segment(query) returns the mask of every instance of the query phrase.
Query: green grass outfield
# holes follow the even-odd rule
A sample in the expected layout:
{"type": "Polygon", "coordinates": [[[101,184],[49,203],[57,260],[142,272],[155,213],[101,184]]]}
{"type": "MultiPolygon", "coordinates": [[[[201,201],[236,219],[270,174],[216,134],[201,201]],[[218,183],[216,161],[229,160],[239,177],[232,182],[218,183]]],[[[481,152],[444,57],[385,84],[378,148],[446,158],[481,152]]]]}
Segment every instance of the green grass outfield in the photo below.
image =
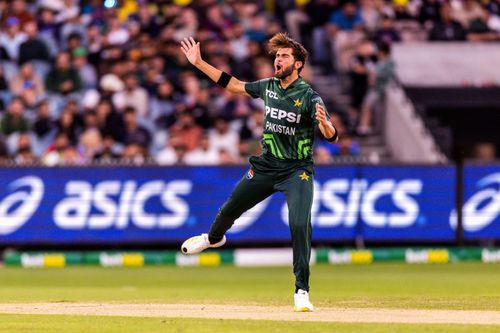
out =
{"type": "MultiPolygon", "coordinates": [[[[293,295],[293,276],[289,267],[246,268],[227,266],[214,268],[204,267],[188,267],[161,266],[137,268],[69,267],[62,269],[40,269],[0,268],[0,303],[39,302],[179,303],[289,306],[291,312],[293,295]]],[[[500,264],[458,263],[437,265],[384,264],[360,265],[319,265],[312,267],[311,284],[311,300],[318,307],[432,309],[469,310],[491,310],[500,311],[500,264]]],[[[377,324],[263,321],[242,320],[109,317],[68,316],[0,315],[0,332],[234,332],[253,332],[264,329],[268,332],[361,332],[500,332],[500,326],[404,324],[377,324]]]]}

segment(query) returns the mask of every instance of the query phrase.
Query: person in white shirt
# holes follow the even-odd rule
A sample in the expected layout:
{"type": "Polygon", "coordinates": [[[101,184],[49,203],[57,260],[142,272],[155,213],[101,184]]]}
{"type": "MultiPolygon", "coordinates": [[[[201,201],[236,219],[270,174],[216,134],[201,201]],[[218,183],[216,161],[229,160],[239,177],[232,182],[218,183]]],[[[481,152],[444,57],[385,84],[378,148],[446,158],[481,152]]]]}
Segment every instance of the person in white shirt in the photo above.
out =
{"type": "Polygon", "coordinates": [[[210,130],[208,135],[211,149],[213,149],[217,151],[224,150],[234,159],[237,160],[239,157],[239,153],[238,149],[239,143],[239,134],[235,131],[231,130],[229,122],[225,117],[220,116],[215,119],[214,128],[210,130]]]}
{"type": "Polygon", "coordinates": [[[139,85],[137,77],[134,73],[130,73],[125,76],[124,81],[125,89],[119,92],[114,96],[113,101],[119,100],[123,103],[122,105],[126,107],[128,106],[133,107],[136,111],[138,116],[144,117],[148,117],[148,106],[149,100],[147,91],[139,85]]]}
{"type": "Polygon", "coordinates": [[[0,46],[4,47],[10,59],[14,61],[18,61],[19,55],[20,45],[27,40],[27,35],[21,31],[20,26],[20,22],[17,17],[11,16],[6,19],[5,24],[6,28],[5,31],[0,33],[0,46]]]}
{"type": "Polygon", "coordinates": [[[199,147],[193,150],[186,153],[184,160],[187,165],[215,165],[219,164],[219,151],[210,146],[210,142],[207,135],[203,135],[201,138],[199,147]]]}

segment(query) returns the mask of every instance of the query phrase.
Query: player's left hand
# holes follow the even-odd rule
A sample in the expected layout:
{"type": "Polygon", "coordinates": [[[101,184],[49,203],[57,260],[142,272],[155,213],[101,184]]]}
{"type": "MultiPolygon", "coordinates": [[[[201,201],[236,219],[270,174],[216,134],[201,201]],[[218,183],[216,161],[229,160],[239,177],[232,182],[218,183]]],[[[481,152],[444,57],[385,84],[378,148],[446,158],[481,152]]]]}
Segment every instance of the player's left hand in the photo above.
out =
{"type": "Polygon", "coordinates": [[[319,103],[316,103],[315,106],[316,111],[315,112],[315,116],[316,120],[318,120],[320,124],[325,125],[329,124],[329,121],[326,116],[326,111],[324,107],[319,103]]]}

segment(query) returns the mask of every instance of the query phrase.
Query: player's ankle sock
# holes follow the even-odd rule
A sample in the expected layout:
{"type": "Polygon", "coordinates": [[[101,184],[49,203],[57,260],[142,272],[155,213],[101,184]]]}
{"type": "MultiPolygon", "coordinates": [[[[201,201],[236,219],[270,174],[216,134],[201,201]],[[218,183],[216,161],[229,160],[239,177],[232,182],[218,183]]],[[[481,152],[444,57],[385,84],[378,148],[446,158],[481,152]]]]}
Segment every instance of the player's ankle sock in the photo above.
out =
{"type": "Polygon", "coordinates": [[[210,244],[214,244],[219,242],[224,238],[222,237],[217,237],[219,238],[214,237],[209,234],[208,238],[210,243],[210,244]]]}

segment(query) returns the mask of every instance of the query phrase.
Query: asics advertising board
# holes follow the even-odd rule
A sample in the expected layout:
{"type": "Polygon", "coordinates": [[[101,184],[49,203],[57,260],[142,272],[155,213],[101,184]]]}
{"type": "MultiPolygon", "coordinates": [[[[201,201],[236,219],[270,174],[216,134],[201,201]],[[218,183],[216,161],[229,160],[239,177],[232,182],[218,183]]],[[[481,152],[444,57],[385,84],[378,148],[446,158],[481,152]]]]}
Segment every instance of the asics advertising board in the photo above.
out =
{"type": "MultiPolygon", "coordinates": [[[[467,239],[500,239],[500,165],[483,166],[477,165],[466,165],[464,168],[464,185],[463,216],[463,221],[464,237],[467,239]]],[[[456,226],[456,213],[454,210],[450,216],[450,224],[454,229],[456,226]]]]}
{"type": "MultiPolygon", "coordinates": [[[[122,167],[118,168],[60,168],[0,169],[0,241],[2,245],[21,244],[93,244],[178,243],[190,236],[207,231],[219,208],[242,176],[252,180],[248,169],[243,167],[149,168],[122,167]]],[[[386,241],[453,241],[454,229],[450,221],[454,209],[455,172],[453,167],[441,166],[432,167],[388,166],[334,166],[330,167],[317,167],[315,176],[307,181],[315,181],[315,195],[312,211],[313,239],[319,241],[353,240],[360,234],[367,240],[386,241]]],[[[228,235],[231,242],[274,241],[289,241],[288,211],[283,194],[275,194],[254,207],[238,219],[228,235]]]]}

